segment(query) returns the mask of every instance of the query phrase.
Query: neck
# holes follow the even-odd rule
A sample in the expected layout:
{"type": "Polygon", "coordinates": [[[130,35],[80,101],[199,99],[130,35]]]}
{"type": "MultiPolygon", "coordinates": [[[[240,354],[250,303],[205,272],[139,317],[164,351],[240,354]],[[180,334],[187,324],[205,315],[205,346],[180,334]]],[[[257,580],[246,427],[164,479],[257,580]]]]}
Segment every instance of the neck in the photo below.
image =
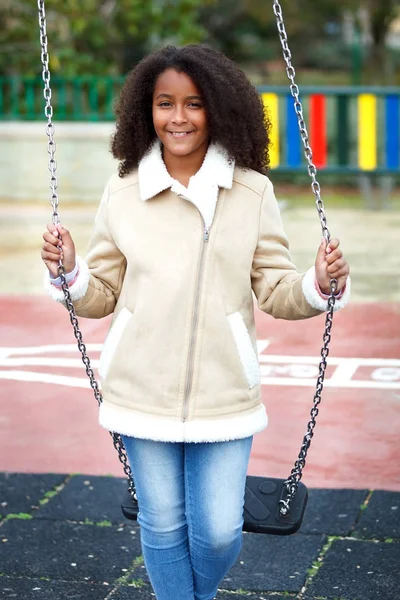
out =
{"type": "Polygon", "coordinates": [[[202,165],[206,154],[208,146],[198,148],[195,152],[194,152],[184,156],[178,156],[173,154],[163,146],[162,153],[164,162],[169,174],[187,188],[190,178],[198,172],[202,165]]]}

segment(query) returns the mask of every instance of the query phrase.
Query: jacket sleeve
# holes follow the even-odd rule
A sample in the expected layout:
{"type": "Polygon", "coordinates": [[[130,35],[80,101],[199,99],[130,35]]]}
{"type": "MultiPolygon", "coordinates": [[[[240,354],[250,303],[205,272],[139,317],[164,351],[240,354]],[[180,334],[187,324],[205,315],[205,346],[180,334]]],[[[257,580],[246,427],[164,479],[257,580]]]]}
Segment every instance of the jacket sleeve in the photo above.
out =
{"type": "MultiPolygon", "coordinates": [[[[305,274],[300,274],[292,262],[289,250],[288,240],[283,230],[280,213],[271,182],[268,180],[262,199],[260,210],[259,232],[257,246],[254,255],[251,276],[252,288],[257,298],[260,309],[276,318],[292,320],[308,318],[319,314],[328,309],[328,302],[317,292],[314,266],[305,274]]],[[[340,309],[347,303],[350,291],[350,282],[348,278],[345,292],[335,303],[335,310],[340,309]]]]}
{"type": "MultiPolygon", "coordinates": [[[[126,268],[126,259],[117,246],[110,231],[108,217],[110,194],[110,182],[108,182],[103,194],[95,219],[93,231],[89,242],[86,259],[77,257],[77,263],[79,267],[79,274],[70,288],[71,295],[77,315],[90,318],[101,318],[113,312],[121,291],[126,268]]],[[[52,284],[47,275],[46,288],[50,295],[56,300],[65,304],[63,291],[52,284]]]]}

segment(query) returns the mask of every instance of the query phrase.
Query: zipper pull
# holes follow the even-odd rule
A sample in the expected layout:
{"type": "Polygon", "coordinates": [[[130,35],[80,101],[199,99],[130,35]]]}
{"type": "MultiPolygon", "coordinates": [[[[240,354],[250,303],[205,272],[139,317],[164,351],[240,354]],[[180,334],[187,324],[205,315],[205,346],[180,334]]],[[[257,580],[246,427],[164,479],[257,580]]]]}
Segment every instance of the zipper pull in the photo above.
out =
{"type": "Polygon", "coordinates": [[[204,231],[204,242],[208,242],[209,238],[209,229],[205,228],[204,231]]]}

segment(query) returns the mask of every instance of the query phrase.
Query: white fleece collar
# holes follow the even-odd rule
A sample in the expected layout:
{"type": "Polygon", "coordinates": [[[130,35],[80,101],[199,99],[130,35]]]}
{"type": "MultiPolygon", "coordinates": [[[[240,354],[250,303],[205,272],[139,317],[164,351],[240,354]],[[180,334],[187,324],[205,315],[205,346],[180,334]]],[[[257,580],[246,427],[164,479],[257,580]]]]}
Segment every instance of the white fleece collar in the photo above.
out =
{"type": "Polygon", "coordinates": [[[231,189],[233,179],[234,161],[230,162],[226,152],[219,144],[212,143],[209,147],[201,167],[197,173],[191,177],[187,189],[169,174],[162,157],[160,141],[157,139],[154,143],[151,148],[141,160],[138,167],[140,196],[143,201],[148,200],[166,189],[171,188],[173,192],[185,195],[190,198],[191,192],[195,195],[213,187],[222,187],[227,189],[231,189]]]}

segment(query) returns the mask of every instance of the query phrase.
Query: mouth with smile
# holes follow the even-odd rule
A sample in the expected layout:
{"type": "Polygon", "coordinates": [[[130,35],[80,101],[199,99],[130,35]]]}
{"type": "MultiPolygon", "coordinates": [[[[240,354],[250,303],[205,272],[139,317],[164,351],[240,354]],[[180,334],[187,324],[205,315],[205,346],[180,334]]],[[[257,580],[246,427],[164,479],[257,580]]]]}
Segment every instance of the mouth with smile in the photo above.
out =
{"type": "Polygon", "coordinates": [[[193,133],[193,131],[179,132],[172,131],[168,131],[168,134],[175,138],[182,138],[186,137],[192,133],[193,133]]]}

